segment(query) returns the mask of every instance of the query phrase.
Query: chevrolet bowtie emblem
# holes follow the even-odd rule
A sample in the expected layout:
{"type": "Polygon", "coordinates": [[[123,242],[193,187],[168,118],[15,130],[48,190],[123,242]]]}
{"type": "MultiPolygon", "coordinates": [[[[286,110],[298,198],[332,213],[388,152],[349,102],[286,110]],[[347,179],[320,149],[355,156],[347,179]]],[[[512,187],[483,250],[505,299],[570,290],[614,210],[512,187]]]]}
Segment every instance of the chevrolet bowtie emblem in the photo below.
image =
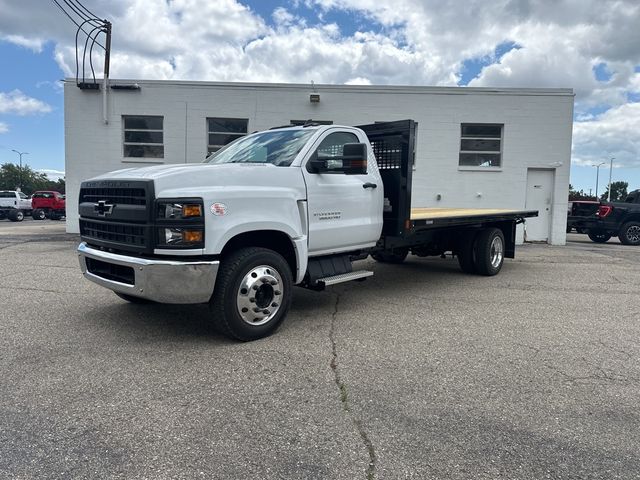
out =
{"type": "Polygon", "coordinates": [[[109,215],[111,214],[114,207],[115,206],[111,204],[107,204],[105,200],[101,200],[94,204],[94,212],[95,212],[100,216],[104,216],[109,215]]]}

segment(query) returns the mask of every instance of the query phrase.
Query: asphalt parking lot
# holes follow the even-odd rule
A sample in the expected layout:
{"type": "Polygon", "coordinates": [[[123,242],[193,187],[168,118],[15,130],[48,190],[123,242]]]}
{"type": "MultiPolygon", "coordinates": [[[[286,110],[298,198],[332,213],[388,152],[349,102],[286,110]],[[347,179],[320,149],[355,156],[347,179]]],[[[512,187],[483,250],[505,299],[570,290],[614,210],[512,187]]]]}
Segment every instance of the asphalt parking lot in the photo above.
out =
{"type": "Polygon", "coordinates": [[[75,253],[77,237],[64,234],[64,222],[26,220],[22,224],[0,223],[0,478],[116,478],[469,479],[640,479],[640,249],[611,242],[598,246],[582,235],[570,235],[568,246],[526,245],[518,249],[516,260],[508,260],[499,276],[488,278],[463,275],[454,260],[410,258],[402,267],[366,262],[376,275],[365,283],[345,284],[320,293],[297,289],[289,318],[273,337],[245,344],[229,341],[210,327],[205,306],[130,305],[81,277],[75,253]]]}

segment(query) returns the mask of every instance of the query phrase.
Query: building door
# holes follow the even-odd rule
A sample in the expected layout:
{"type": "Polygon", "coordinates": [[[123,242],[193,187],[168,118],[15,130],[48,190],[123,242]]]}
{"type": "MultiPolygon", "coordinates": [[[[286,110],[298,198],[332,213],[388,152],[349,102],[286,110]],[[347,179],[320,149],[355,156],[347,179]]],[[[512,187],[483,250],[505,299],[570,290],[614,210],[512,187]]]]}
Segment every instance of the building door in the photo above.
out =
{"type": "Polygon", "coordinates": [[[528,210],[538,210],[538,217],[527,218],[525,225],[525,241],[537,241],[548,242],[550,238],[555,170],[533,169],[528,169],[527,174],[527,182],[526,201],[525,208],[528,210]]]}

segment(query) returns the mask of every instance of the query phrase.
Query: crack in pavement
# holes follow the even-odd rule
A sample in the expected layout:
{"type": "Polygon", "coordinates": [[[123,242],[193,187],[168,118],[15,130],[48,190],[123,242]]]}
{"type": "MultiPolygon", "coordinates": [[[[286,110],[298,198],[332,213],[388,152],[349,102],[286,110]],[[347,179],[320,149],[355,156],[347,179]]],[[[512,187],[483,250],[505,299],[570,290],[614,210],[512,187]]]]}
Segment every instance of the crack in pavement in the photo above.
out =
{"type": "Polygon", "coordinates": [[[332,357],[330,366],[334,374],[334,379],[339,391],[341,403],[344,410],[351,419],[366,448],[369,458],[366,474],[367,480],[373,480],[375,477],[376,459],[377,460],[374,447],[361,421],[355,417],[351,409],[348,396],[347,387],[340,374],[338,363],[337,345],[335,337],[335,325],[341,294],[337,292],[335,293],[336,301],[332,315],[329,334],[332,350],[332,357]]]}

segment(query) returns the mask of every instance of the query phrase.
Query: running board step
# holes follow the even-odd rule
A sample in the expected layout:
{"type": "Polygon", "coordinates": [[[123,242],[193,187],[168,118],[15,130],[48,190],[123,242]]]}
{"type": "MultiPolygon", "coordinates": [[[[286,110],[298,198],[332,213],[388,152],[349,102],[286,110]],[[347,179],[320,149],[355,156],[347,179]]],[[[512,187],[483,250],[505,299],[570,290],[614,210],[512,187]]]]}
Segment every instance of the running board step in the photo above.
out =
{"type": "Polygon", "coordinates": [[[363,279],[371,276],[375,273],[373,271],[359,270],[361,271],[356,271],[318,279],[317,283],[321,286],[328,286],[345,282],[355,280],[363,279]]]}

